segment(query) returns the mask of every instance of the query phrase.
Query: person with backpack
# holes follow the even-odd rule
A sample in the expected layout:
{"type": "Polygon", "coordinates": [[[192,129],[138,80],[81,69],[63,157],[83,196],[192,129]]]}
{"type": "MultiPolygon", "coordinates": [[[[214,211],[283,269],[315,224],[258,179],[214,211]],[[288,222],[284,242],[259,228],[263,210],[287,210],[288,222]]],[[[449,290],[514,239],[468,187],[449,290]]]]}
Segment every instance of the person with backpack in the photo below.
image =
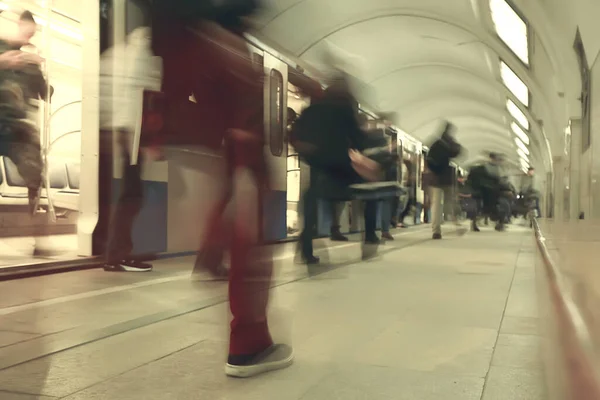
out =
{"type": "Polygon", "coordinates": [[[153,45],[154,53],[163,58],[163,78],[162,87],[166,100],[164,140],[169,145],[201,145],[219,149],[223,147],[226,166],[225,187],[209,213],[206,229],[211,234],[206,236],[201,251],[205,256],[203,262],[205,269],[221,277],[220,264],[213,260],[210,249],[217,248],[217,259],[228,235],[231,258],[226,276],[229,282],[229,303],[232,316],[229,339],[229,353],[225,367],[226,375],[234,377],[249,377],[290,366],[294,358],[292,348],[285,344],[276,344],[271,337],[267,316],[267,309],[273,266],[268,246],[260,246],[262,211],[269,180],[267,166],[264,156],[264,68],[253,61],[243,36],[247,28],[244,17],[252,15],[258,9],[259,3],[253,0],[222,1],[218,3],[196,0],[154,0],[153,45]],[[223,210],[231,200],[235,204],[233,216],[226,221],[223,210]],[[196,101],[190,102],[190,93],[196,101]]]}
{"type": "MultiPolygon", "coordinates": [[[[291,136],[291,142],[299,154],[311,168],[310,185],[303,195],[304,229],[300,236],[300,251],[303,261],[309,265],[317,264],[321,261],[313,253],[312,243],[317,216],[317,199],[324,179],[335,187],[328,187],[327,190],[343,190],[350,185],[367,181],[375,181],[384,177],[379,163],[361,154],[368,142],[358,112],[358,104],[351,92],[348,83],[348,77],[342,72],[333,77],[322,98],[315,102],[303,112],[295,124],[291,136]]],[[[366,201],[364,210],[365,226],[365,243],[377,245],[380,241],[376,234],[377,201],[366,201]]]]}
{"type": "Polygon", "coordinates": [[[454,213],[454,195],[452,190],[454,182],[453,171],[450,165],[450,161],[461,154],[462,148],[455,138],[456,128],[451,122],[445,121],[441,136],[430,146],[426,159],[427,167],[430,172],[430,189],[432,221],[433,239],[442,239],[441,227],[444,208],[454,213]],[[446,207],[443,207],[445,202],[446,207]]]}

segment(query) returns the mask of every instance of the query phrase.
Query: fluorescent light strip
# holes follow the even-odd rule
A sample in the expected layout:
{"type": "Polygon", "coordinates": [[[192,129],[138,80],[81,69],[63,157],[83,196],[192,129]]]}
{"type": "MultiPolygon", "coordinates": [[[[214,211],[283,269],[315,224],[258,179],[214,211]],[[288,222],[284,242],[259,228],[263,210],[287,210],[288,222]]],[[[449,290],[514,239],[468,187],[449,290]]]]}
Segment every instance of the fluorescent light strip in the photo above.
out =
{"type": "Polygon", "coordinates": [[[529,155],[530,154],[528,149],[527,147],[519,138],[515,137],[515,142],[518,148],[519,148],[527,155],[529,155]]]}
{"type": "Polygon", "coordinates": [[[529,54],[528,29],[526,24],[509,4],[504,0],[490,0],[489,4],[491,15],[493,21],[498,35],[507,46],[511,49],[514,54],[522,60],[525,64],[529,64],[529,54]]]}
{"type": "Polygon", "coordinates": [[[523,127],[527,130],[529,130],[530,129],[529,122],[526,116],[513,101],[509,99],[507,99],[506,106],[509,112],[514,119],[523,127]]]}
{"type": "Polygon", "coordinates": [[[529,167],[529,163],[526,161],[522,159],[520,159],[521,167],[525,169],[528,169],[529,167]]]}
{"type": "Polygon", "coordinates": [[[504,84],[513,94],[521,103],[528,107],[529,105],[529,89],[525,84],[511,68],[505,63],[501,60],[500,65],[501,78],[504,84]]]}
{"type": "Polygon", "coordinates": [[[528,156],[521,148],[518,148],[517,151],[517,153],[519,156],[527,161],[529,161],[528,156]]]}
{"type": "Polygon", "coordinates": [[[527,134],[514,122],[511,122],[511,127],[516,136],[527,145],[531,144],[530,143],[530,140],[527,134]]]}

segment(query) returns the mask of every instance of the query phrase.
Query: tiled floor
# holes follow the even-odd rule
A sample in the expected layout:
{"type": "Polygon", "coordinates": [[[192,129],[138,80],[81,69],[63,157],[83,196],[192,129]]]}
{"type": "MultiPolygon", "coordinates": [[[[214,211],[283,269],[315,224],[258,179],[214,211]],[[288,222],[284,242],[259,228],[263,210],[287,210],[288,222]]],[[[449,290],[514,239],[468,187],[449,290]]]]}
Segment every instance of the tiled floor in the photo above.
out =
{"type": "Polygon", "coordinates": [[[398,233],[397,240],[380,248],[381,258],[359,263],[359,246],[352,242],[326,251],[329,261],[337,266],[317,275],[293,263],[293,245],[284,246],[277,256],[276,280],[271,299],[271,322],[274,338],[294,344],[297,362],[290,369],[247,380],[227,379],[223,373],[228,321],[225,283],[206,280],[189,281],[190,259],[168,260],[158,264],[155,273],[147,275],[111,275],[95,270],[16,281],[10,291],[8,282],[0,283],[0,292],[12,294],[12,301],[3,297],[0,312],[0,400],[65,398],[71,400],[105,399],[318,400],[397,400],[544,399],[537,331],[537,314],[532,253],[523,250],[532,247],[531,231],[514,225],[506,234],[486,229],[479,234],[447,235],[443,241],[430,241],[428,228],[412,228],[398,233]]]}

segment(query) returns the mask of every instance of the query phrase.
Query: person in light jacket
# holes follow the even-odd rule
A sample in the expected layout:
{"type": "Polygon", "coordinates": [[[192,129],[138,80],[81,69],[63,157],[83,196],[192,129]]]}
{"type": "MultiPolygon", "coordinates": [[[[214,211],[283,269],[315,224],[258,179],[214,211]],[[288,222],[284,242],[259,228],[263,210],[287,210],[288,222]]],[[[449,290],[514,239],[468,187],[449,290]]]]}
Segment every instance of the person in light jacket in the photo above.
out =
{"type": "Polygon", "coordinates": [[[157,91],[161,90],[161,60],[153,55],[150,47],[151,31],[149,27],[138,27],[129,34],[125,43],[118,44],[101,55],[100,98],[101,156],[100,179],[105,181],[104,187],[110,187],[113,175],[112,168],[113,135],[115,135],[121,163],[122,174],[120,195],[114,208],[108,229],[108,236],[104,251],[105,255],[104,270],[111,272],[148,272],[152,270],[152,265],[141,261],[132,256],[133,246],[132,231],[134,223],[143,205],[142,165],[147,155],[139,154],[138,163],[131,163],[133,135],[142,107],[142,94],[145,89],[157,91]]]}

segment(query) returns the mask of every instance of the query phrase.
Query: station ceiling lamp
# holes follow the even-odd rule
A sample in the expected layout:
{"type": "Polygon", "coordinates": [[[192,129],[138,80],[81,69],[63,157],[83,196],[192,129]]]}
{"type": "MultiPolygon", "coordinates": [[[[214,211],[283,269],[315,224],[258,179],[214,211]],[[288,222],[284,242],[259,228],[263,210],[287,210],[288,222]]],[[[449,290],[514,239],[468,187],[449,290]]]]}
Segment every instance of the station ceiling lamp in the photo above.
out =
{"type": "Polygon", "coordinates": [[[525,130],[529,130],[530,129],[529,122],[526,116],[520,109],[512,100],[508,99],[506,105],[507,109],[511,115],[525,130]]]}
{"type": "Polygon", "coordinates": [[[512,130],[515,134],[524,144],[528,145],[530,144],[530,140],[527,134],[519,127],[517,123],[513,122],[511,124],[511,128],[512,130]]]}
{"type": "Polygon", "coordinates": [[[521,166],[523,170],[528,170],[530,165],[529,164],[528,162],[522,159],[520,159],[521,166]]]}
{"type": "Polygon", "coordinates": [[[530,153],[528,147],[517,137],[515,137],[515,144],[517,145],[518,149],[520,149],[527,155],[531,154],[530,153]]]}
{"type": "Polygon", "coordinates": [[[529,159],[527,154],[520,148],[518,148],[517,151],[517,153],[520,157],[528,162],[529,162],[529,159]]]}

